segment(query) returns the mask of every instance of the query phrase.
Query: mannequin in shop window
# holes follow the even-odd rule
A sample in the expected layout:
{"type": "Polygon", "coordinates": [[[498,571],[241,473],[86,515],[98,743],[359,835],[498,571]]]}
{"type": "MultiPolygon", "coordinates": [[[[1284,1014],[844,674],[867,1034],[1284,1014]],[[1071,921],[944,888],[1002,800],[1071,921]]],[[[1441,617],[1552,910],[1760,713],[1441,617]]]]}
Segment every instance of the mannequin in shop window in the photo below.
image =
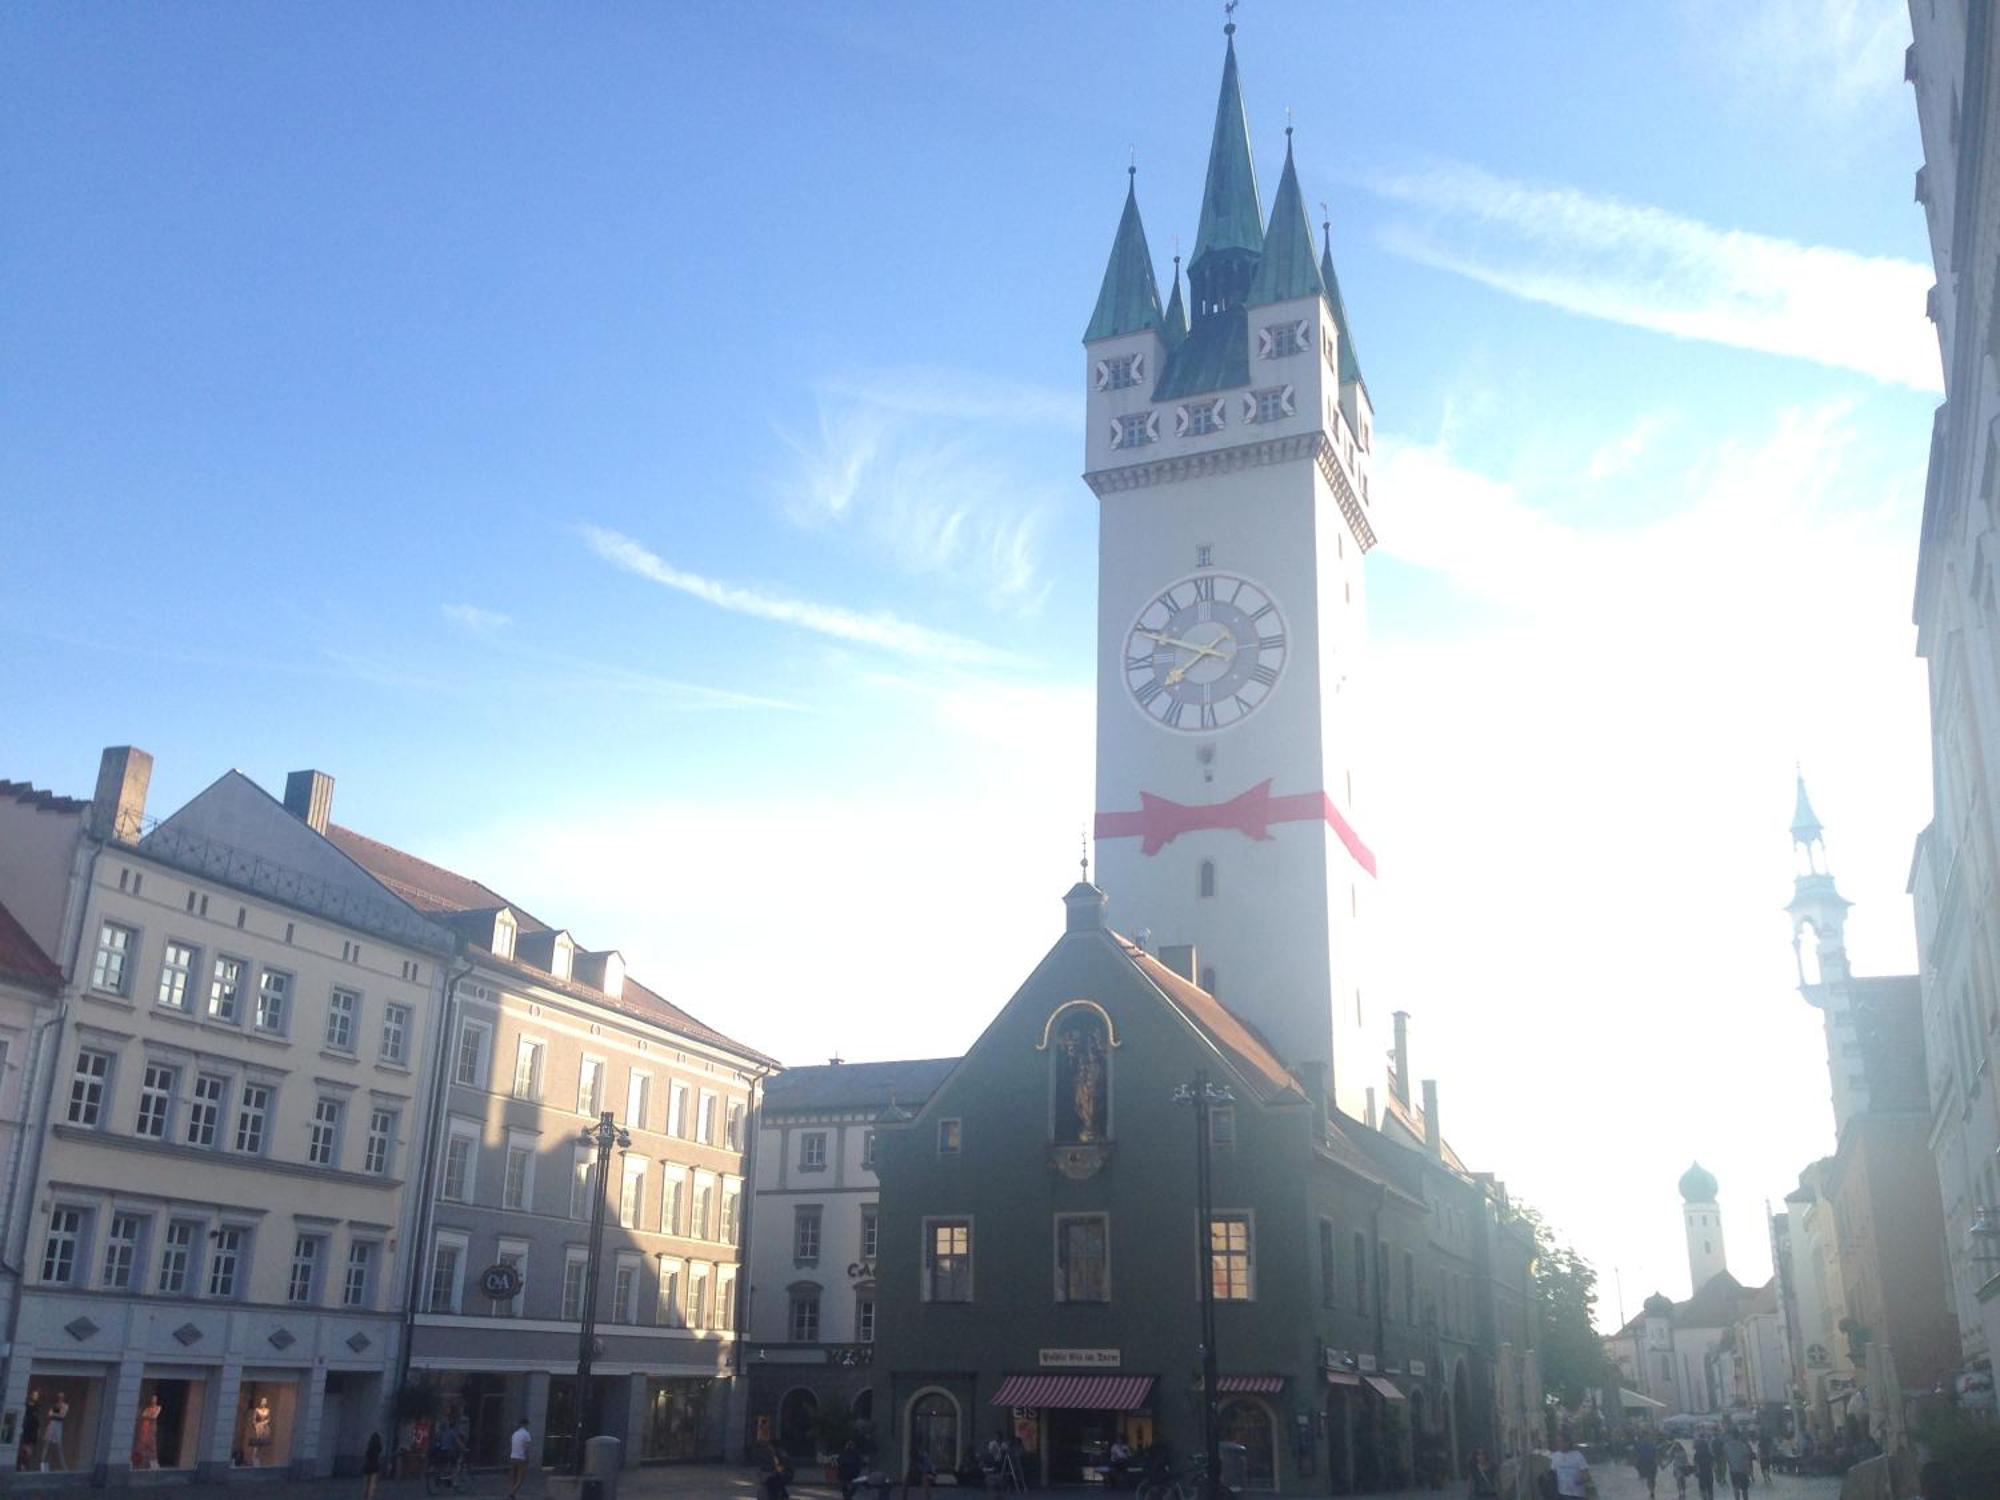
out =
{"type": "Polygon", "coordinates": [[[259,1394],[249,1413],[246,1436],[247,1460],[250,1466],[260,1466],[272,1442],[273,1416],[269,1396],[259,1394]]]}
{"type": "Polygon", "coordinates": [[[134,1470],[153,1470],[158,1468],[158,1425],[163,1408],[156,1394],[149,1394],[139,1412],[131,1453],[131,1464],[134,1470]]]}

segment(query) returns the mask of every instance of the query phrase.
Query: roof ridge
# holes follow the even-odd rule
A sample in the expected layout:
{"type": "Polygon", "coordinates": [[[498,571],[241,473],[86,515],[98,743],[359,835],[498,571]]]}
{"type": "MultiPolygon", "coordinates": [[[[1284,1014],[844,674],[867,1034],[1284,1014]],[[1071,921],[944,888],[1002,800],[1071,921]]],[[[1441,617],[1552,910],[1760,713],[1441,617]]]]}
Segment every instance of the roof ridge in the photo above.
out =
{"type": "Polygon", "coordinates": [[[0,795],[25,803],[33,802],[39,810],[74,811],[87,810],[91,804],[89,799],[77,798],[48,789],[38,788],[31,782],[0,779],[0,795]]]}

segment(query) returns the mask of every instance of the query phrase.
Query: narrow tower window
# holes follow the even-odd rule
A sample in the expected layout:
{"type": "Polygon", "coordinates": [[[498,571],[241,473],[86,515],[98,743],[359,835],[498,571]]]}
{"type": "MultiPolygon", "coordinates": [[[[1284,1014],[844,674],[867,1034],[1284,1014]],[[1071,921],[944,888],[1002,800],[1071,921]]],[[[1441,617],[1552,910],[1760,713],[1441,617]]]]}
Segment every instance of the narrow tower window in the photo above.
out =
{"type": "Polygon", "coordinates": [[[1202,898],[1211,898],[1215,895],[1216,885],[1216,874],[1213,861],[1204,859],[1199,863],[1198,878],[1198,895],[1202,898]]]}

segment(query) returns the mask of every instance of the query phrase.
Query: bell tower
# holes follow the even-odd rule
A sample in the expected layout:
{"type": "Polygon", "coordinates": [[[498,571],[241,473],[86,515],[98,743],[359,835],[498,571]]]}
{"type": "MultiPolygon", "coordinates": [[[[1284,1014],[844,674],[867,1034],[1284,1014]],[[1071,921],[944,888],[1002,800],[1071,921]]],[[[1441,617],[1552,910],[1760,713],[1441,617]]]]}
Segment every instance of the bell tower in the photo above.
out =
{"type": "Polygon", "coordinates": [[[1096,864],[1117,930],[1199,952],[1199,978],[1300,1070],[1322,1069],[1333,1098],[1358,1118],[1386,1054],[1387,1003],[1367,993],[1359,947],[1376,861],[1358,829],[1358,669],[1364,637],[1364,556],[1375,541],[1368,478],[1373,418],[1327,249],[1314,245],[1290,138],[1268,220],[1263,216],[1230,24],[1185,302],[1178,265],[1164,312],[1132,176],[1086,337],[1086,480],[1100,500],[1096,864]]]}
{"type": "Polygon", "coordinates": [[[1858,1042],[1850,969],[1844,943],[1844,921],[1851,904],[1839,894],[1828,866],[1822,827],[1811,805],[1800,774],[1791,829],[1795,866],[1795,890],[1787,909],[1792,919],[1793,943],[1801,997],[1824,1013],[1836,1140],[1852,1115],[1867,1108],[1867,1076],[1848,1043],[1858,1042]]]}

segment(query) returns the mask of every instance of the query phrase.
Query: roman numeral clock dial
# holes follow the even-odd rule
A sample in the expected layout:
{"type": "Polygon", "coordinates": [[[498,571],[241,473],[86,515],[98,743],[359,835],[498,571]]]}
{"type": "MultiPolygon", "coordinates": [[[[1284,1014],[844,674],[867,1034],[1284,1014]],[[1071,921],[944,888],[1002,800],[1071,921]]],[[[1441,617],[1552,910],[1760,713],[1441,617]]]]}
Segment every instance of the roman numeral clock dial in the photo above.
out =
{"type": "Polygon", "coordinates": [[[1168,585],[1140,611],[1125,639],[1123,670],[1127,689],[1139,709],[1164,728],[1184,732],[1214,731],[1231,727],[1256,710],[1277,686],[1288,652],[1284,623],[1274,601],[1258,585],[1229,574],[1210,571],[1191,575],[1168,585]]]}

